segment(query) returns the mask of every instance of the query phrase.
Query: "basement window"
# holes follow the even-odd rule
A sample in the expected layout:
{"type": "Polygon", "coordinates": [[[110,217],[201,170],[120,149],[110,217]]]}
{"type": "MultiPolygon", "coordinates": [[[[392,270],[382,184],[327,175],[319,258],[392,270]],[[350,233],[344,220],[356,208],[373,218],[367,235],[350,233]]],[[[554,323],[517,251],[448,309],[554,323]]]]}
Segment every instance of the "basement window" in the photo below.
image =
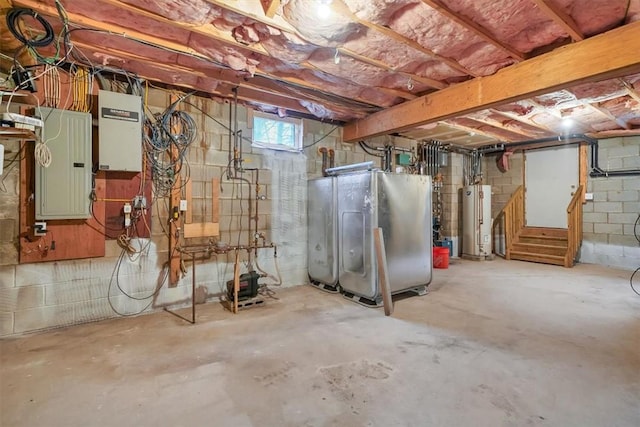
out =
{"type": "Polygon", "coordinates": [[[298,152],[302,150],[302,120],[293,118],[281,118],[275,115],[253,111],[253,146],[278,150],[294,151],[298,152]]]}

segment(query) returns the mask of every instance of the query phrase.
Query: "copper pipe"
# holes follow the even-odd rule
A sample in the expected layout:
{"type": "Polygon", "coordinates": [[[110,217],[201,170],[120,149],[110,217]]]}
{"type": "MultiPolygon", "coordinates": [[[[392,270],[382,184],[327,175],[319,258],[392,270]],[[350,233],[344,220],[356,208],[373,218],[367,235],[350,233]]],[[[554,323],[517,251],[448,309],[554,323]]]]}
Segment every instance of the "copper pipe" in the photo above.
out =
{"type": "Polygon", "coordinates": [[[318,149],[318,152],[321,153],[322,157],[322,176],[326,177],[327,175],[326,171],[327,167],[327,149],[324,147],[322,147],[318,149]]]}

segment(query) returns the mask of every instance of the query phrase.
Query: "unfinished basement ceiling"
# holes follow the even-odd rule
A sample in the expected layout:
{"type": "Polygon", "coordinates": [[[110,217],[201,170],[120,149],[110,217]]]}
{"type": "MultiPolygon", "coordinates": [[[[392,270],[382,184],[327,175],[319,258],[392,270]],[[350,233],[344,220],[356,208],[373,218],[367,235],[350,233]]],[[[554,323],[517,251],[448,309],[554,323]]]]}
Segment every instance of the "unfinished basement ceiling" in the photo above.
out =
{"type": "MultiPolygon", "coordinates": [[[[123,68],[147,79],[208,93],[215,97],[230,99],[236,86],[242,103],[270,112],[311,115],[319,119],[349,122],[470,79],[492,75],[504,68],[552,50],[640,20],[640,0],[281,0],[110,0],[78,1],[61,0],[72,29],[71,42],[94,65],[123,68]]],[[[561,121],[569,116],[575,124],[571,132],[600,136],[640,133],[640,73],[581,85],[403,131],[403,135],[419,139],[433,138],[473,147],[497,141],[510,142],[554,136],[566,132],[561,121]]],[[[57,31],[63,26],[53,0],[10,0],[9,5],[33,9],[48,19],[57,31]]]]}

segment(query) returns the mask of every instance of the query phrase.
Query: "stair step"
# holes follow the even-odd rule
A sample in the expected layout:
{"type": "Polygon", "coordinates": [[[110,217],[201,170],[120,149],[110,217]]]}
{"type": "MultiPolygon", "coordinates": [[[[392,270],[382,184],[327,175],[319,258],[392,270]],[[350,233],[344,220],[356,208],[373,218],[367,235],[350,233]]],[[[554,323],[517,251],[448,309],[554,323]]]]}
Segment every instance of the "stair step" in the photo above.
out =
{"type": "Polygon", "coordinates": [[[520,232],[520,236],[537,236],[554,237],[567,238],[568,234],[568,230],[561,228],[533,227],[524,227],[520,232]]]}
{"type": "Polygon", "coordinates": [[[528,235],[519,235],[517,239],[516,243],[537,244],[562,247],[566,248],[568,245],[568,239],[565,237],[546,236],[542,235],[538,236],[528,235]]]}
{"type": "Polygon", "coordinates": [[[510,258],[517,260],[535,262],[556,265],[564,266],[564,256],[553,255],[547,254],[535,254],[527,252],[517,251],[510,251],[510,258]]]}
{"type": "Polygon", "coordinates": [[[564,257],[567,250],[567,245],[562,246],[551,244],[544,244],[524,242],[517,242],[512,245],[512,251],[529,253],[534,254],[541,254],[561,256],[564,257]]]}

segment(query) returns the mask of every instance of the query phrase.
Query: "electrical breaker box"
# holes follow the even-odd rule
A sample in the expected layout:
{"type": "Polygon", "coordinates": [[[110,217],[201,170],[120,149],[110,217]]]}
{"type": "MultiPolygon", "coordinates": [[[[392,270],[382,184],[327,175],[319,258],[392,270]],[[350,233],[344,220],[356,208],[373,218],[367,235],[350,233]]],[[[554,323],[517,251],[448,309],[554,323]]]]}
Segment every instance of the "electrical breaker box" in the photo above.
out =
{"type": "Polygon", "coordinates": [[[142,99],[138,96],[100,90],[98,95],[99,111],[99,170],[139,172],[142,170],[142,99]]]}
{"type": "Polygon", "coordinates": [[[36,163],[35,170],[35,202],[36,206],[35,215],[37,220],[62,219],[81,219],[90,217],[90,198],[91,188],[92,154],[91,150],[92,144],[92,118],[90,113],[63,110],[41,107],[43,124],[42,137],[51,152],[51,163],[49,167],[42,167],[36,163]]]}

